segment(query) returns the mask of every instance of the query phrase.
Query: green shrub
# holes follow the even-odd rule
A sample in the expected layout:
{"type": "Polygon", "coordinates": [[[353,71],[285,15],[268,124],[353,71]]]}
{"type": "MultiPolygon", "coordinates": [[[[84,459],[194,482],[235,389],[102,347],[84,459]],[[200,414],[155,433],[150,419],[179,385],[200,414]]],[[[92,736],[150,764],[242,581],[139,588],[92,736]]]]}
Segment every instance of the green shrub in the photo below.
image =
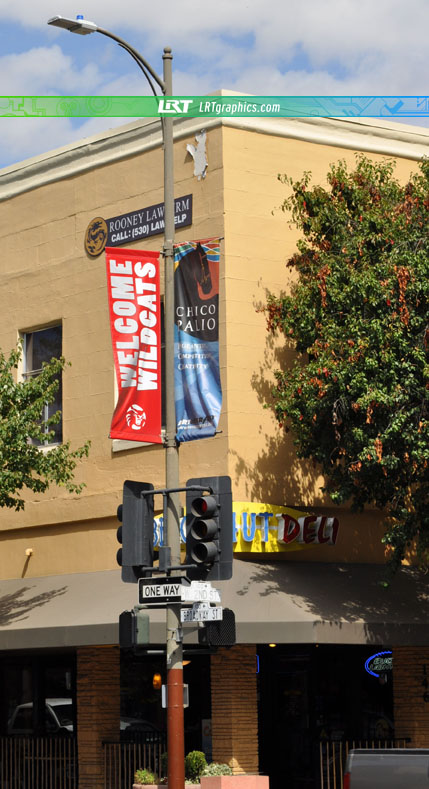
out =
{"type": "Polygon", "coordinates": [[[202,776],[232,775],[233,773],[231,768],[228,764],[212,762],[205,767],[202,773],[202,776]]]}
{"type": "Polygon", "coordinates": [[[136,770],[134,777],[134,783],[144,785],[152,785],[158,783],[158,779],[156,775],[147,769],[140,768],[136,770]]]}
{"type": "Polygon", "coordinates": [[[198,782],[199,777],[207,766],[207,762],[204,753],[200,751],[190,751],[185,758],[185,778],[191,782],[198,782]]]}
{"type": "Polygon", "coordinates": [[[161,756],[160,762],[160,766],[161,774],[163,777],[167,776],[168,772],[168,753],[164,752],[161,756]]]}

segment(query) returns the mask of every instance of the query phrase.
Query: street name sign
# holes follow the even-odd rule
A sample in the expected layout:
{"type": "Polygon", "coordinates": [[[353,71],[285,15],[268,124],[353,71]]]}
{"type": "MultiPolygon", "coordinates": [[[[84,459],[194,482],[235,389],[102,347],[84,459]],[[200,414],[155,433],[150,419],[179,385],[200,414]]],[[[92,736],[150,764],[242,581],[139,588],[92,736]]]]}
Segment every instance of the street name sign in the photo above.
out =
{"type": "Polygon", "coordinates": [[[189,586],[183,586],[181,591],[183,603],[206,602],[209,603],[220,603],[221,599],[219,590],[211,586],[210,582],[204,582],[192,581],[189,586]]]}
{"type": "Polygon", "coordinates": [[[223,607],[211,607],[206,604],[196,603],[190,608],[185,608],[181,609],[181,623],[189,622],[212,621],[220,621],[223,617],[223,607]]]}
{"type": "Polygon", "coordinates": [[[163,605],[171,603],[180,603],[182,600],[181,592],[184,584],[189,583],[185,576],[173,576],[171,577],[139,578],[139,603],[147,605],[163,605]]]}

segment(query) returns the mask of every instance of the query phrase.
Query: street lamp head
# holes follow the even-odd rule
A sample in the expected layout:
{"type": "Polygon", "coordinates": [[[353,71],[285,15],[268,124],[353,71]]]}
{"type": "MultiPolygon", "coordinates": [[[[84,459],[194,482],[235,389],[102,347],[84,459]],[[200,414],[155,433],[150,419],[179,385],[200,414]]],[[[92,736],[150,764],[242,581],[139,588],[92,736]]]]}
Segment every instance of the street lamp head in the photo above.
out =
{"type": "MultiPolygon", "coordinates": [[[[167,92],[165,82],[156,73],[140,53],[124,40],[113,33],[100,27],[91,21],[84,19],[83,15],[78,14],[76,19],[69,19],[58,15],[48,20],[48,24],[62,28],[81,35],[86,35],[93,32],[97,32],[113,40],[126,50],[135,60],[147,79],[154,95],[157,95],[155,87],[152,83],[151,78],[156,82],[165,95],[171,95],[172,89],[167,92]]],[[[170,47],[166,47],[163,56],[164,62],[169,61],[171,66],[172,55],[170,47]]]]}
{"type": "Polygon", "coordinates": [[[70,19],[60,16],[55,16],[48,20],[48,24],[69,30],[71,32],[83,35],[89,34],[98,30],[97,24],[85,19],[82,15],[78,15],[75,19],[70,19]]]}

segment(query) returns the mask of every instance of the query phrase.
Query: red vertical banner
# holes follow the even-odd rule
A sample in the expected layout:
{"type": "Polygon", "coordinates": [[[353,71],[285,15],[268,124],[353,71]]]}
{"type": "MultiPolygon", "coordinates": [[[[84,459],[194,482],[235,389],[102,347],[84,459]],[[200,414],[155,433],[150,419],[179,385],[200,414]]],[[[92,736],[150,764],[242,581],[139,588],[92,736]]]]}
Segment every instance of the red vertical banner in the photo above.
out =
{"type": "Polygon", "coordinates": [[[113,353],[119,396],[110,427],[110,438],[114,438],[141,442],[162,443],[161,432],[161,323],[160,300],[159,253],[153,252],[106,247],[107,283],[113,353]]]}

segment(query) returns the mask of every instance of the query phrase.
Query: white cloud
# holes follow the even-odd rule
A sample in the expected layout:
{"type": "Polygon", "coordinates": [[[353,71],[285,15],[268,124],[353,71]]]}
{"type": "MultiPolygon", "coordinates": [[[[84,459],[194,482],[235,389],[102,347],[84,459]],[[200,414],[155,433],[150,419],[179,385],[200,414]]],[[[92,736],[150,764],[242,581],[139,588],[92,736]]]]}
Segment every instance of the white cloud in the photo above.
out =
{"type": "MultiPolygon", "coordinates": [[[[166,0],[161,4],[153,4],[149,11],[141,7],[141,0],[129,0],[106,4],[104,0],[85,0],[85,16],[124,37],[150,59],[156,55],[155,68],[162,68],[160,60],[163,46],[170,43],[176,56],[175,69],[184,72],[183,61],[187,63],[189,81],[199,81],[201,72],[211,77],[210,91],[231,82],[243,83],[242,74],[255,72],[259,86],[262,72],[285,73],[285,79],[267,83],[265,90],[271,92],[291,83],[286,68],[291,61],[293,70],[327,75],[322,84],[329,84],[329,75],[336,77],[343,93],[347,92],[350,84],[357,84],[357,94],[369,89],[371,93],[418,93],[426,90],[426,35],[428,8],[426,0],[408,0],[407,5],[397,0],[308,0],[304,3],[291,0],[282,3],[272,0],[205,0],[204,11],[192,0],[166,0]],[[305,64],[295,62],[297,53],[305,59],[305,64]]],[[[100,56],[100,44],[94,45],[93,40],[102,36],[81,37],[46,26],[46,20],[57,12],[74,18],[76,10],[75,0],[63,0],[58,7],[50,0],[18,0],[11,4],[0,0],[0,19],[18,22],[34,29],[35,37],[45,36],[68,51],[74,38],[73,50],[81,60],[100,56]]],[[[116,49],[104,49],[104,54],[110,71],[131,71],[116,49]]],[[[83,85],[93,86],[101,79],[99,65],[94,65],[83,85]]],[[[308,90],[313,95],[321,81],[318,75],[308,90]]],[[[79,79],[73,80],[73,67],[70,65],[69,84],[79,83],[79,79]]],[[[255,85],[247,85],[247,91],[258,92],[255,85]]]]}
{"type": "Polygon", "coordinates": [[[20,54],[5,55],[0,57],[0,72],[3,76],[3,84],[7,86],[7,95],[43,95],[63,93],[73,94],[80,92],[81,86],[85,85],[88,92],[96,91],[102,80],[98,67],[94,64],[89,64],[80,69],[76,67],[70,56],[64,54],[58,45],[34,48],[20,54]]]}
{"type": "MultiPolygon", "coordinates": [[[[276,0],[206,0],[203,10],[192,0],[166,0],[158,6],[152,5],[149,12],[142,9],[140,0],[124,0],[120,3],[106,4],[100,0],[86,0],[85,15],[108,29],[132,31],[137,47],[142,34],[151,47],[161,48],[165,44],[180,48],[186,44],[189,48],[202,52],[219,33],[232,41],[242,35],[253,34],[256,42],[255,53],[263,59],[281,56],[296,43],[302,43],[316,63],[321,59],[337,57],[349,59],[362,52],[374,50],[390,54],[396,52],[403,59],[406,52],[420,46],[426,48],[427,6],[426,0],[409,0],[406,5],[398,0],[339,0],[308,0],[304,3],[291,0],[281,3],[276,0]]],[[[36,24],[43,18],[43,7],[52,9],[52,1],[40,0],[30,13],[36,24]]],[[[73,2],[64,2],[62,7],[73,16],[75,7],[73,2]]],[[[24,0],[18,1],[18,7],[30,5],[24,0]]]]}
{"type": "Polygon", "coordinates": [[[74,142],[134,120],[130,118],[95,118],[83,119],[78,125],[69,118],[8,118],[1,118],[0,127],[0,142],[1,160],[0,167],[4,167],[74,142]]]}
{"type": "MultiPolygon", "coordinates": [[[[397,50],[397,56],[403,58],[408,51],[426,47],[427,0],[410,0],[405,4],[399,0],[328,0],[308,0],[304,3],[291,0],[281,3],[275,0],[205,0],[203,9],[192,0],[166,0],[161,4],[152,4],[150,8],[143,8],[140,0],[124,0],[120,3],[105,4],[105,0],[85,0],[85,16],[104,27],[114,31],[132,33],[135,45],[147,43],[152,51],[168,44],[179,49],[185,46],[201,53],[217,35],[227,36],[231,42],[243,35],[253,34],[255,38],[255,54],[262,59],[283,56],[288,49],[300,42],[309,53],[315,64],[327,58],[352,59],[361,52],[374,50],[392,55],[397,50]]],[[[74,18],[76,14],[75,0],[64,0],[56,5],[50,0],[18,0],[11,4],[5,0],[0,1],[0,18],[43,29],[48,18],[56,13],[74,18]]],[[[71,35],[63,31],[59,35],[71,35]]]]}
{"type": "Polygon", "coordinates": [[[0,127],[0,149],[2,153],[2,161],[4,166],[67,144],[76,139],[76,134],[69,119],[65,118],[50,119],[46,118],[8,118],[1,118],[0,127]]]}

